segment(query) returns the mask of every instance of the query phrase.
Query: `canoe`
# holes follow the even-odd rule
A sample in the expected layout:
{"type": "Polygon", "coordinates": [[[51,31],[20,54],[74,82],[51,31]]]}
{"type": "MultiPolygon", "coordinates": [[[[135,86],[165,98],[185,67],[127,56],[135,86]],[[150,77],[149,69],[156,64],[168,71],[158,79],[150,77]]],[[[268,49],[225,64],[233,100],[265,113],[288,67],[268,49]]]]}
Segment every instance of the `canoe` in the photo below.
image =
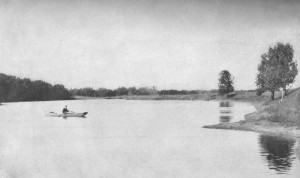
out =
{"type": "Polygon", "coordinates": [[[49,112],[44,114],[49,117],[83,117],[88,114],[88,112],[76,113],[66,113],[62,114],[53,112],[49,112]]]}

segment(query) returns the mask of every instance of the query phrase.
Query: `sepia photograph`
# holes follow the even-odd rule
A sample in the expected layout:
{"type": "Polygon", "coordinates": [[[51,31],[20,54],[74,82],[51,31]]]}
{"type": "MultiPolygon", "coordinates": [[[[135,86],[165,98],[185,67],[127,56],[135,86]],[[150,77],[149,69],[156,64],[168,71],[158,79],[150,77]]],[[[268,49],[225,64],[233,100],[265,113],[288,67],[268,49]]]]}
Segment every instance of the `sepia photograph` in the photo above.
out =
{"type": "Polygon", "coordinates": [[[268,178],[300,178],[300,22],[300,1],[296,0],[0,0],[0,178],[268,178]]]}

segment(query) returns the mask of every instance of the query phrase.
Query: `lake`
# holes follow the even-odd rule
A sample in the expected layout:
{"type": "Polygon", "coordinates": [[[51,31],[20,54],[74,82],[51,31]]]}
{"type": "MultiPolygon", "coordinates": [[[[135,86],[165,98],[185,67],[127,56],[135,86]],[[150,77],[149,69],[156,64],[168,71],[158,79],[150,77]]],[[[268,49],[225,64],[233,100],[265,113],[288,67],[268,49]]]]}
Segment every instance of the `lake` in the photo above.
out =
{"type": "Polygon", "coordinates": [[[300,165],[299,160],[294,153],[295,148],[298,144],[297,140],[283,138],[259,134],[254,132],[207,129],[202,128],[203,125],[216,124],[222,122],[231,122],[243,119],[245,114],[255,111],[254,107],[245,103],[236,103],[224,104],[214,101],[144,101],[115,100],[75,100],[69,101],[3,103],[0,107],[0,151],[1,155],[0,164],[0,177],[118,177],[134,178],[147,177],[151,178],[170,177],[260,177],[300,177],[300,165]],[[85,111],[89,112],[86,118],[67,118],[45,117],[44,111],[53,111],[60,112],[66,104],[70,110],[80,112],[85,111]]]}

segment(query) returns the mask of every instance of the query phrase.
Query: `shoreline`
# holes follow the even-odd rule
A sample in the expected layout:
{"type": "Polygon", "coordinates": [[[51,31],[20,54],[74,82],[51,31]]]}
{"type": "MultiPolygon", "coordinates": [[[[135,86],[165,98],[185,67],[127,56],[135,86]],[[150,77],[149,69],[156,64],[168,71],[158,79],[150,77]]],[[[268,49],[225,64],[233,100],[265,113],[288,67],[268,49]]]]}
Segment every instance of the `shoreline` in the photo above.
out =
{"type": "Polygon", "coordinates": [[[256,111],[245,115],[243,120],[237,122],[227,123],[223,123],[211,125],[206,125],[202,128],[213,129],[235,130],[238,131],[249,131],[268,135],[281,137],[285,138],[294,139],[298,141],[298,145],[295,146],[295,152],[296,158],[297,156],[300,161],[300,126],[294,125],[293,123],[285,122],[273,122],[266,119],[261,119],[261,116],[265,117],[268,113],[264,112],[264,110],[267,105],[262,101],[261,102],[255,101],[244,101],[246,102],[253,105],[256,109],[256,111]]]}
{"type": "MultiPolygon", "coordinates": [[[[115,99],[136,100],[194,100],[213,101],[228,100],[232,101],[249,102],[259,102],[267,100],[270,96],[270,94],[265,92],[262,96],[258,96],[257,97],[256,92],[248,91],[236,91],[236,95],[231,97],[222,96],[218,95],[219,94],[215,92],[211,92],[207,91],[209,92],[202,92],[197,94],[177,95],[127,95],[115,96],[97,97],[77,96],[72,96],[77,100],[98,99],[115,99]]],[[[275,92],[275,96],[277,96],[281,95],[277,92],[275,92]]]]}
{"type": "Polygon", "coordinates": [[[298,141],[298,145],[296,146],[295,147],[295,154],[298,158],[300,161],[300,126],[298,126],[292,123],[285,121],[287,122],[273,122],[262,118],[266,118],[269,117],[268,112],[265,111],[265,108],[271,103],[267,103],[264,101],[244,101],[254,106],[256,110],[255,112],[249,113],[244,116],[244,120],[239,121],[237,122],[227,123],[223,123],[211,125],[206,125],[202,128],[213,129],[235,130],[238,131],[249,131],[268,135],[277,136],[285,138],[289,138],[294,139],[298,141]]]}
{"type": "MultiPolygon", "coordinates": [[[[206,125],[202,128],[215,129],[235,130],[244,131],[249,131],[266,134],[271,135],[287,137],[291,137],[300,140],[300,127],[287,122],[274,122],[264,119],[260,119],[263,115],[263,117],[268,115],[269,114],[263,111],[266,106],[263,101],[247,101],[245,100],[241,101],[237,100],[240,102],[245,102],[250,104],[254,106],[256,110],[255,112],[249,113],[244,116],[244,120],[228,123],[222,123],[210,125],[206,125]]],[[[233,101],[238,101],[236,100],[230,100],[233,101]]]]}
{"type": "Polygon", "coordinates": [[[207,125],[203,126],[203,128],[214,129],[235,130],[242,131],[250,131],[264,134],[291,138],[300,139],[300,129],[296,126],[287,126],[289,125],[284,126],[280,125],[280,124],[268,121],[261,120],[257,121],[249,121],[243,120],[241,121],[229,123],[225,123],[212,125],[207,125]]]}

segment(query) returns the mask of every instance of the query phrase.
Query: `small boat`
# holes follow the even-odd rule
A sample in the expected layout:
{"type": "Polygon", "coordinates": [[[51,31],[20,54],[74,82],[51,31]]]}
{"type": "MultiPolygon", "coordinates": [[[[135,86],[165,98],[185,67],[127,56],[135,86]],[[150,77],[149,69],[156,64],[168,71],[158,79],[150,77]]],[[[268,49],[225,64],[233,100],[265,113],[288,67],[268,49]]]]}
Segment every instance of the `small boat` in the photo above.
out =
{"type": "Polygon", "coordinates": [[[87,112],[77,113],[75,112],[61,113],[62,114],[58,113],[52,112],[48,112],[44,114],[49,117],[83,117],[87,115],[89,113],[87,112]]]}

